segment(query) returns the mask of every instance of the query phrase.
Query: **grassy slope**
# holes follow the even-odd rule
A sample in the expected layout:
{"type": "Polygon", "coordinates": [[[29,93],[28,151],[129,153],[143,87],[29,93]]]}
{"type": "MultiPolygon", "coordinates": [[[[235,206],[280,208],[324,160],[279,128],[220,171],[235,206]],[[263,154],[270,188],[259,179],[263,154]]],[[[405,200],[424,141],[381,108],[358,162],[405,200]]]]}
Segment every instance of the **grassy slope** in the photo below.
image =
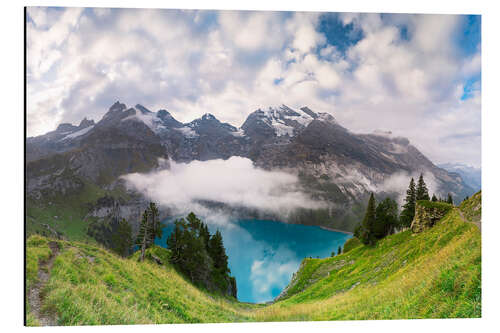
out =
{"type": "MultiPolygon", "coordinates": [[[[139,263],[134,259],[122,259],[99,247],[75,242],[59,241],[62,249],[54,262],[50,280],[44,290],[44,310],[57,313],[60,325],[208,322],[322,320],[471,317],[481,317],[481,270],[480,235],[476,226],[463,222],[455,208],[430,230],[414,235],[409,231],[387,237],[374,247],[357,246],[339,256],[323,259],[306,259],[297,277],[297,282],[289,291],[289,298],[268,306],[246,304],[207,293],[192,286],[169,265],[162,266],[149,262],[139,263]]],[[[28,286],[32,283],[37,259],[47,255],[48,248],[42,237],[34,236],[28,240],[28,286]]],[[[29,323],[36,324],[36,320],[31,320],[28,313],[29,323]]]]}
{"type": "Polygon", "coordinates": [[[255,319],[262,320],[306,320],[427,318],[481,317],[481,246],[480,234],[476,226],[462,221],[457,211],[453,210],[431,229],[419,234],[413,234],[409,231],[390,236],[380,242],[374,247],[359,246],[342,255],[325,259],[307,259],[298,274],[299,278],[294,287],[289,290],[291,297],[260,311],[255,319]]]}
{"type": "Polygon", "coordinates": [[[481,191],[479,191],[468,199],[469,200],[464,200],[459,206],[460,210],[464,213],[465,218],[473,222],[480,222],[481,220],[481,206],[482,208],[481,201],[482,197],[481,196],[481,191]]]}
{"type": "Polygon", "coordinates": [[[28,199],[26,218],[28,236],[35,234],[40,234],[47,230],[42,224],[47,224],[54,230],[61,233],[65,239],[73,241],[86,241],[95,242],[95,240],[87,235],[87,228],[90,220],[85,218],[90,206],[96,202],[98,198],[106,195],[110,195],[116,197],[126,197],[126,193],[118,188],[112,191],[107,191],[90,182],[84,182],[83,190],[75,194],[63,195],[52,195],[49,199],[37,200],[28,199]]]}
{"type": "MultiPolygon", "coordinates": [[[[58,241],[61,249],[54,262],[49,281],[42,291],[44,297],[42,311],[57,314],[59,325],[134,324],[167,323],[224,322],[249,321],[248,311],[261,305],[246,304],[216,295],[212,295],[195,287],[175,271],[170,265],[160,266],[151,262],[138,263],[136,258],[126,259],[121,258],[100,247],[76,242],[58,241]]],[[[46,238],[38,236],[31,236],[27,243],[27,286],[31,286],[36,279],[38,258],[45,258],[50,252],[46,238]]],[[[28,325],[37,325],[31,313],[28,313],[28,325]]],[[[166,249],[155,249],[156,255],[165,257],[166,249]]]]}

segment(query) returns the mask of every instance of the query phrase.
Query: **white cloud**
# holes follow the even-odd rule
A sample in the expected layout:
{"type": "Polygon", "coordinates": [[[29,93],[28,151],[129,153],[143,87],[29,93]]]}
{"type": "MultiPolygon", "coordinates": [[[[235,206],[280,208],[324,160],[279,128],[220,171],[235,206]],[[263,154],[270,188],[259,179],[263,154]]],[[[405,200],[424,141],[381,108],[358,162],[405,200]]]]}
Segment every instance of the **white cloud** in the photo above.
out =
{"type": "Polygon", "coordinates": [[[61,52],[57,48],[61,46],[67,39],[71,31],[77,24],[83,9],[79,8],[69,8],[57,14],[56,9],[47,9],[47,14],[41,14],[42,8],[28,7],[28,15],[33,18],[33,22],[28,23],[27,47],[29,51],[27,56],[28,70],[28,76],[32,76],[37,80],[44,74],[48,72],[51,68],[62,56],[61,52]],[[45,28],[48,24],[48,16],[56,22],[46,29],[45,28]]]}
{"type": "Polygon", "coordinates": [[[333,112],[340,123],[354,131],[371,132],[377,128],[390,130],[396,135],[405,136],[435,162],[462,162],[480,165],[480,86],[468,100],[462,101],[461,96],[467,76],[480,75],[481,67],[480,45],[474,55],[461,56],[454,41],[463,20],[463,16],[443,15],[392,15],[339,13],[339,19],[361,33],[362,39],[342,54],[333,46],[326,43],[325,35],[317,31],[320,15],[316,13],[148,10],[132,9],[99,9],[84,11],[74,8],[63,9],[29,8],[28,39],[28,135],[37,135],[54,129],[60,121],[78,123],[84,116],[98,120],[117,99],[129,105],[140,103],[154,110],[165,108],[181,121],[189,121],[207,112],[213,113],[221,120],[240,126],[249,113],[259,108],[283,103],[296,108],[306,105],[318,112],[333,112]],[[452,135],[476,133],[467,140],[457,141],[452,135]],[[399,28],[403,24],[407,29],[408,39],[402,39],[399,28]]]}
{"type": "Polygon", "coordinates": [[[250,12],[224,11],[219,14],[219,21],[223,34],[237,47],[245,50],[256,51],[264,49],[280,49],[284,41],[287,36],[283,34],[280,28],[281,20],[277,19],[280,14],[269,12],[250,12]]]}
{"type": "Polygon", "coordinates": [[[324,207],[323,203],[314,201],[301,192],[298,186],[297,176],[278,171],[267,171],[254,167],[251,160],[240,157],[232,157],[226,160],[194,161],[188,164],[171,162],[171,167],[167,170],[156,171],[149,174],[130,174],[123,177],[128,184],[160,204],[171,207],[180,214],[192,211],[194,206],[199,207],[198,201],[207,201],[220,202],[236,207],[246,207],[275,213],[285,217],[296,208],[315,208],[324,207]]]}
{"type": "Polygon", "coordinates": [[[450,37],[456,30],[461,16],[451,15],[419,15],[414,17],[415,26],[414,37],[414,42],[420,51],[426,54],[432,53],[433,54],[438,53],[442,54],[451,51],[452,45],[452,41],[450,37]]]}
{"type": "MultiPolygon", "coordinates": [[[[381,184],[377,187],[377,191],[382,191],[394,193],[399,193],[399,197],[397,199],[398,204],[402,206],[406,197],[406,191],[409,187],[410,179],[413,178],[415,182],[415,185],[417,185],[420,174],[421,173],[417,172],[411,174],[404,172],[400,172],[394,174],[389,177],[381,184]]],[[[430,196],[432,197],[433,194],[443,197],[448,193],[439,192],[439,185],[436,180],[436,179],[432,173],[424,170],[422,170],[423,176],[425,182],[430,196]]]]}
{"type": "Polygon", "coordinates": [[[109,8],[93,8],[93,13],[94,11],[95,15],[101,18],[103,18],[107,16],[111,13],[111,9],[109,8]]]}

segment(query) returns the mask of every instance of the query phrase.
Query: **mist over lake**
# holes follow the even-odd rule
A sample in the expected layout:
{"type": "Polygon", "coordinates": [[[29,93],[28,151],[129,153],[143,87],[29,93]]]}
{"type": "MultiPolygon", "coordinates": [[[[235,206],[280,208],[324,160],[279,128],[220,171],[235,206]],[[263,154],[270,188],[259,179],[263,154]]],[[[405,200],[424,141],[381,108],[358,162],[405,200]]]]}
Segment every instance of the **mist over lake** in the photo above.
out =
{"type": "MultiPolygon", "coordinates": [[[[238,292],[238,300],[245,302],[267,302],[275,298],[290,281],[293,273],[297,271],[303,258],[308,257],[318,257],[322,258],[330,256],[333,250],[337,251],[338,247],[343,245],[352,235],[322,229],[318,227],[292,224],[275,221],[250,219],[252,220],[234,220],[229,223],[219,224],[209,223],[208,226],[211,233],[219,229],[222,234],[232,276],[236,276],[238,292]]],[[[163,237],[156,240],[156,244],[166,247],[166,240],[174,228],[173,219],[164,220],[167,226],[163,231],[163,237]]]]}

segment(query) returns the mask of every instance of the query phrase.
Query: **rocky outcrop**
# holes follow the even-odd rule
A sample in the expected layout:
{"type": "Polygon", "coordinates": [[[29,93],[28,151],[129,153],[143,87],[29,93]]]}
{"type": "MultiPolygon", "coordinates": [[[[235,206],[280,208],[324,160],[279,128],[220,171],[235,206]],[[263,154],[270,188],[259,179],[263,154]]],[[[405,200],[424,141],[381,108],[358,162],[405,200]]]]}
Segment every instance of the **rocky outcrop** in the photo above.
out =
{"type": "MultiPolygon", "coordinates": [[[[136,235],[138,231],[141,218],[143,213],[149,205],[149,201],[144,197],[138,193],[127,193],[131,197],[127,200],[120,199],[109,196],[100,197],[90,209],[85,218],[95,218],[100,223],[106,223],[111,220],[117,220],[126,219],[131,225],[133,234],[136,235]]],[[[162,220],[168,217],[170,213],[169,209],[166,207],[161,207],[159,218],[162,220]]]]}
{"type": "Polygon", "coordinates": [[[415,216],[413,220],[411,225],[411,229],[414,233],[418,233],[428,229],[432,227],[440,220],[451,210],[453,206],[449,204],[440,202],[432,202],[424,200],[417,202],[415,212],[415,216]]]}

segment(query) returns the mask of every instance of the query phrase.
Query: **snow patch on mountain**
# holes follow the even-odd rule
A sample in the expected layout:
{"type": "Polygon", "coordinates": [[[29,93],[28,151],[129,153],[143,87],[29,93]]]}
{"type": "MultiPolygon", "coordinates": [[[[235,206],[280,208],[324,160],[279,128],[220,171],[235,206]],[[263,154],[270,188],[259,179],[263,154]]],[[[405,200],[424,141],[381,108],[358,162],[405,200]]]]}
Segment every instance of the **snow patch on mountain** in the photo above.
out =
{"type": "Polygon", "coordinates": [[[293,136],[294,132],[294,128],[290,126],[288,126],[276,119],[272,119],[271,122],[271,124],[275,131],[275,133],[278,137],[287,135],[291,137],[293,136]]]}
{"type": "Polygon", "coordinates": [[[199,135],[196,131],[189,127],[185,126],[185,127],[176,128],[174,129],[180,132],[187,138],[195,138],[199,136],[199,135]]]}
{"type": "Polygon", "coordinates": [[[384,153],[385,152],[380,152],[380,154],[390,160],[395,163],[397,163],[396,159],[394,157],[384,153]]]}
{"type": "Polygon", "coordinates": [[[158,117],[158,114],[154,112],[150,112],[138,111],[134,109],[135,113],[135,114],[127,117],[121,120],[122,121],[126,121],[130,120],[142,122],[147,126],[154,132],[156,133],[160,132],[166,128],[164,124],[163,126],[162,119],[158,117]]]}
{"type": "Polygon", "coordinates": [[[244,137],[245,135],[245,134],[244,130],[240,128],[241,129],[236,130],[238,131],[232,132],[231,131],[231,135],[235,136],[236,137],[244,137]]]}
{"type": "Polygon", "coordinates": [[[285,119],[287,119],[298,122],[300,124],[306,127],[308,126],[311,121],[312,123],[313,118],[308,115],[304,113],[304,115],[298,116],[284,116],[285,119]]]}
{"type": "Polygon", "coordinates": [[[136,113],[121,120],[123,121],[133,120],[137,121],[142,122],[147,125],[150,129],[154,130],[154,124],[156,116],[156,114],[145,114],[134,110],[136,113]]]}
{"type": "Polygon", "coordinates": [[[306,127],[315,119],[310,114],[301,110],[294,110],[285,105],[282,105],[278,107],[270,107],[264,110],[259,109],[260,113],[260,119],[261,121],[274,129],[275,133],[278,137],[287,135],[291,137],[297,133],[297,129],[306,127]]]}
{"type": "Polygon", "coordinates": [[[60,141],[64,141],[69,139],[73,139],[75,138],[83,135],[90,131],[93,127],[94,129],[94,125],[87,127],[78,131],[77,131],[65,136],[65,137],[60,140],[60,141]]]}

